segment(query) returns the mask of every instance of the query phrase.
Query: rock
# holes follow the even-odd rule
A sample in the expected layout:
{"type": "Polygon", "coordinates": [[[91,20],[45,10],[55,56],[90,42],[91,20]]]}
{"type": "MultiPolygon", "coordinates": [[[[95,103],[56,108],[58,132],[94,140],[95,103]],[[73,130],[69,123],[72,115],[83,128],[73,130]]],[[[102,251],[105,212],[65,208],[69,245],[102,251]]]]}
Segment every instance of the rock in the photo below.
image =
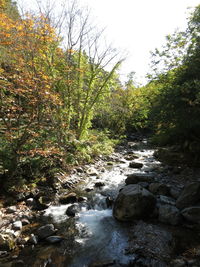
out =
{"type": "Polygon", "coordinates": [[[41,227],[37,230],[37,234],[39,239],[43,239],[48,237],[54,234],[56,230],[55,229],[53,224],[49,224],[45,225],[41,227]]]}
{"type": "Polygon", "coordinates": [[[26,201],[26,205],[30,207],[36,207],[37,205],[36,200],[33,198],[28,198],[26,201]]]}
{"type": "Polygon", "coordinates": [[[79,212],[79,208],[78,205],[74,205],[76,204],[69,206],[66,211],[66,215],[67,215],[71,217],[75,217],[75,215],[79,212]]]}
{"type": "Polygon", "coordinates": [[[169,195],[170,193],[170,189],[166,184],[160,183],[151,183],[149,186],[149,191],[154,194],[163,195],[169,195]]]}
{"type": "Polygon", "coordinates": [[[7,256],[8,254],[8,252],[6,251],[0,251],[0,258],[3,257],[7,256]]]}
{"type": "Polygon", "coordinates": [[[49,197],[44,196],[40,196],[37,200],[37,205],[36,209],[38,210],[42,210],[46,209],[50,206],[51,202],[49,197]]]}
{"type": "Polygon", "coordinates": [[[94,190],[94,188],[92,187],[89,187],[85,188],[86,193],[87,192],[90,192],[94,190]]]}
{"type": "Polygon", "coordinates": [[[78,202],[86,202],[87,200],[87,198],[82,196],[79,196],[78,198],[78,202]]]}
{"type": "Polygon", "coordinates": [[[38,241],[38,237],[36,235],[32,234],[31,233],[30,239],[29,237],[28,243],[35,245],[37,245],[38,241]]]}
{"type": "Polygon", "coordinates": [[[137,184],[146,189],[148,189],[149,185],[149,183],[147,182],[140,182],[137,184]]]}
{"type": "Polygon", "coordinates": [[[161,205],[159,208],[159,221],[164,223],[174,225],[178,225],[180,222],[181,218],[179,210],[174,206],[168,205],[161,205]]]}
{"type": "Polygon", "coordinates": [[[83,173],[84,171],[82,167],[77,167],[76,170],[78,173],[83,173]]]}
{"type": "Polygon", "coordinates": [[[106,198],[106,202],[107,208],[112,207],[112,206],[114,202],[114,200],[109,196],[107,197],[106,198]]]}
{"type": "Polygon", "coordinates": [[[200,206],[193,206],[191,207],[190,207],[183,209],[181,213],[184,218],[189,221],[195,223],[200,223],[200,206]]]}
{"type": "Polygon", "coordinates": [[[200,199],[200,182],[193,182],[184,187],[183,191],[181,193],[176,202],[176,206],[180,209],[182,209],[195,205],[200,199]]]}
{"type": "Polygon", "coordinates": [[[130,168],[134,168],[139,169],[143,167],[143,164],[138,162],[130,162],[129,165],[130,168]]]}
{"type": "Polygon", "coordinates": [[[94,176],[99,174],[97,170],[93,167],[91,167],[87,169],[86,173],[89,175],[94,176]]]}
{"type": "Polygon", "coordinates": [[[187,266],[187,265],[184,259],[175,259],[171,261],[170,264],[171,267],[182,267],[187,266]]]}
{"type": "Polygon", "coordinates": [[[10,234],[6,233],[0,233],[0,250],[4,250],[8,251],[14,249],[16,245],[15,240],[10,234]]]}
{"type": "Polygon", "coordinates": [[[11,206],[7,208],[6,211],[8,213],[15,213],[17,211],[17,207],[15,206],[11,206]]]}
{"type": "Polygon", "coordinates": [[[59,202],[62,204],[66,204],[73,203],[77,202],[77,197],[76,193],[72,192],[70,193],[69,193],[60,197],[59,202]]]}
{"type": "Polygon", "coordinates": [[[170,194],[174,199],[178,199],[179,195],[180,197],[181,189],[180,188],[172,187],[170,189],[170,194]]]}
{"type": "Polygon", "coordinates": [[[28,219],[24,218],[21,220],[23,226],[30,224],[30,221],[28,219]]]}
{"type": "Polygon", "coordinates": [[[176,203],[174,199],[173,198],[161,195],[160,194],[159,199],[162,204],[167,204],[176,206],[175,205],[176,203]]]}
{"type": "Polygon", "coordinates": [[[46,241],[51,244],[59,243],[64,240],[64,238],[60,236],[50,236],[46,238],[46,241]]]}
{"type": "Polygon", "coordinates": [[[96,182],[95,185],[95,187],[101,187],[105,186],[105,183],[103,182],[96,182]]]}
{"type": "Polygon", "coordinates": [[[114,203],[113,214],[115,218],[121,221],[130,221],[136,219],[145,218],[149,216],[153,212],[156,202],[156,200],[153,194],[152,194],[147,190],[143,188],[139,185],[127,185],[126,187],[121,190],[117,197],[117,198],[114,203]]]}
{"type": "Polygon", "coordinates": [[[21,230],[22,228],[22,222],[21,221],[17,221],[13,223],[12,228],[17,231],[17,230],[21,230]]]}
{"type": "Polygon", "coordinates": [[[138,173],[135,173],[127,175],[127,177],[125,181],[125,182],[127,185],[130,184],[136,184],[140,182],[152,182],[153,180],[153,176],[149,174],[142,174],[138,173]]]}

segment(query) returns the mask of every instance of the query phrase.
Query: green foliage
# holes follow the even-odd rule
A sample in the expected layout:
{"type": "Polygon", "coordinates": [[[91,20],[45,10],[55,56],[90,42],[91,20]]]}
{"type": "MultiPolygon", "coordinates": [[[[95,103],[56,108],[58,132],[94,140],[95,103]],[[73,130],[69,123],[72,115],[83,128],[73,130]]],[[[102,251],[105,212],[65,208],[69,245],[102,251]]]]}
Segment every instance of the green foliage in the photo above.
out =
{"type": "MultiPolygon", "coordinates": [[[[199,77],[200,69],[200,40],[199,36],[200,28],[199,29],[200,21],[200,6],[197,6],[189,21],[186,33],[181,33],[182,37],[184,36],[184,41],[185,49],[182,57],[181,64],[174,66],[166,72],[163,72],[156,77],[160,87],[159,93],[151,110],[150,118],[155,131],[154,141],[155,141],[161,144],[180,144],[183,150],[189,151],[191,153],[197,153],[199,148],[198,144],[200,139],[200,123],[199,119],[200,115],[200,75],[199,77]]],[[[179,39],[180,33],[179,33],[174,40],[170,40],[170,44],[174,44],[175,48],[183,43],[182,39],[179,39]]],[[[176,56],[172,56],[172,60],[175,59],[176,56]]],[[[163,56],[167,56],[164,52],[163,56]]]]}

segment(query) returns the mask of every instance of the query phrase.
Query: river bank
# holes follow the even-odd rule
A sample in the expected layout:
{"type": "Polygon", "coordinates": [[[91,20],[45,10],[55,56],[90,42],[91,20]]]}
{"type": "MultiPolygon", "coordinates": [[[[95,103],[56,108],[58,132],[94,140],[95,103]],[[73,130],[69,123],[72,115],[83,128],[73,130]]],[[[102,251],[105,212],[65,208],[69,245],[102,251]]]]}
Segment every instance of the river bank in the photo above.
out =
{"type": "Polygon", "coordinates": [[[50,184],[42,184],[35,191],[25,192],[16,196],[17,202],[11,205],[4,198],[4,205],[0,207],[1,225],[0,233],[1,237],[0,262],[2,267],[19,266],[61,266],[158,266],[199,266],[199,224],[185,219],[180,209],[175,213],[166,211],[166,206],[170,206],[174,210],[178,199],[183,191],[185,185],[189,185],[198,180],[199,170],[181,166],[169,166],[158,161],[154,156],[155,150],[148,145],[146,139],[141,142],[130,142],[120,148],[108,158],[100,157],[94,164],[75,168],[69,176],[60,172],[50,184]],[[140,218],[122,222],[112,217],[112,207],[121,189],[131,185],[137,185],[149,191],[155,198],[155,208],[148,218],[140,218]],[[131,175],[139,180],[130,183],[131,175]],[[174,221],[174,213],[178,218],[174,221]]]}

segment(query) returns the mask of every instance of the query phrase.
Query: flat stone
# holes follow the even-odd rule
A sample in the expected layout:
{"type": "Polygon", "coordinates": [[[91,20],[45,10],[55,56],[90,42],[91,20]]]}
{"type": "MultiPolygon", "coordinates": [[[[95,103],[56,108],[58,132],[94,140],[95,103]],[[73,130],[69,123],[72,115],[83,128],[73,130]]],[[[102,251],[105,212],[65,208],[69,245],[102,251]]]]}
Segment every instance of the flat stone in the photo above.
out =
{"type": "Polygon", "coordinates": [[[139,169],[143,167],[143,163],[135,162],[130,162],[129,165],[130,168],[134,168],[139,169]]]}
{"type": "Polygon", "coordinates": [[[59,243],[64,240],[64,238],[60,236],[50,236],[46,238],[46,241],[51,244],[59,243]]]}
{"type": "Polygon", "coordinates": [[[146,174],[135,173],[131,174],[128,174],[126,179],[125,182],[127,184],[136,184],[140,182],[152,182],[153,180],[153,176],[150,174],[146,174]]]}

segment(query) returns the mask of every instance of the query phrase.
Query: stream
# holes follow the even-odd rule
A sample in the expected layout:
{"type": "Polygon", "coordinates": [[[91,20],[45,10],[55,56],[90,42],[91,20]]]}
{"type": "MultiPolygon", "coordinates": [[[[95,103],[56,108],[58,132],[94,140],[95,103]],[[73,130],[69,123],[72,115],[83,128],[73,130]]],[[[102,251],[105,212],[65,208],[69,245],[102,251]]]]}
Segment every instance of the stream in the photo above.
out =
{"type": "MultiPolygon", "coordinates": [[[[83,177],[82,182],[77,185],[75,190],[78,195],[83,197],[83,201],[73,204],[76,213],[74,217],[66,215],[66,211],[72,204],[52,205],[42,213],[40,220],[43,224],[53,223],[58,230],[56,234],[64,237],[62,242],[57,244],[48,244],[41,242],[35,246],[30,246],[22,250],[18,259],[23,259],[27,266],[36,267],[84,267],[123,266],[168,266],[161,259],[160,263],[148,263],[134,264],[138,256],[129,244],[132,242],[141,249],[145,250],[146,242],[151,247],[145,252],[151,256],[153,252],[159,256],[165,254],[168,261],[171,254],[170,247],[174,246],[171,235],[175,232],[179,239],[183,234],[193,242],[195,238],[190,231],[172,226],[164,226],[157,223],[139,221],[131,223],[123,223],[116,220],[112,214],[112,202],[117,196],[121,188],[125,186],[125,180],[128,174],[132,173],[153,175],[158,182],[162,178],[159,169],[163,167],[161,163],[154,158],[154,149],[149,148],[146,140],[134,143],[134,142],[129,143],[127,147],[122,147],[109,158],[109,162],[103,159],[92,165],[86,166],[86,172],[72,174],[72,180],[78,177],[83,177]],[[134,162],[142,163],[143,167],[139,169],[129,168],[130,158],[134,155],[134,162]],[[94,169],[94,173],[87,174],[87,168],[94,169]],[[136,237],[138,240],[134,243],[133,240],[136,237]]],[[[180,241],[184,244],[184,238],[180,241]]]]}

